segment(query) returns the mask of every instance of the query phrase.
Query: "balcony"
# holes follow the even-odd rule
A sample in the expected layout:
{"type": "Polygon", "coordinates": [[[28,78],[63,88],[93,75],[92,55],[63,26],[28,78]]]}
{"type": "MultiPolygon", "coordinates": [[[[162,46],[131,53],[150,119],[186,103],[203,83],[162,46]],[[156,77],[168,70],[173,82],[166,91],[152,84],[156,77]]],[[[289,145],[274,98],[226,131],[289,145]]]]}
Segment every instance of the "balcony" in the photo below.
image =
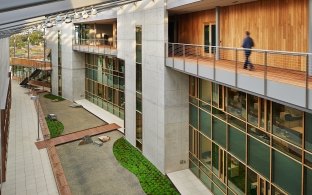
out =
{"type": "Polygon", "coordinates": [[[261,50],[251,49],[251,55],[250,60],[253,64],[255,69],[251,71],[242,68],[245,60],[244,49],[242,48],[219,47],[203,45],[198,45],[175,43],[167,43],[166,62],[166,66],[188,74],[207,79],[225,85],[262,96],[267,98],[284,102],[310,110],[312,109],[312,94],[312,65],[311,61],[312,53],[289,52],[281,51],[261,50]]]}
{"type": "Polygon", "coordinates": [[[73,50],[81,52],[98,54],[111,55],[117,56],[117,43],[111,39],[106,40],[104,39],[73,39],[73,44],[72,42],[73,48],[73,50]]]}
{"type": "Polygon", "coordinates": [[[52,65],[50,61],[46,61],[34,59],[20,58],[19,58],[14,57],[10,58],[10,65],[22,66],[23,67],[29,68],[33,68],[47,71],[52,70],[52,65]]]}

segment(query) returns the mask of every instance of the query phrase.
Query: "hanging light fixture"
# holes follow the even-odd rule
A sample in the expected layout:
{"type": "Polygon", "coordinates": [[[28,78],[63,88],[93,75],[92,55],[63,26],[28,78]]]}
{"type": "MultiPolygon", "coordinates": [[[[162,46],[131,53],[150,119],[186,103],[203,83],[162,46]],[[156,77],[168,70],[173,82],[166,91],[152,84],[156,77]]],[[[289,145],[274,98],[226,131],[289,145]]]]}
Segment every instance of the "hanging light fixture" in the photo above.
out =
{"type": "Polygon", "coordinates": [[[91,11],[91,15],[94,16],[98,15],[97,14],[97,10],[96,9],[92,7],[91,11]]]}
{"type": "Polygon", "coordinates": [[[65,20],[65,23],[71,23],[72,21],[72,17],[70,15],[66,14],[65,18],[64,22],[65,20]]]}
{"type": "Polygon", "coordinates": [[[46,27],[49,28],[53,27],[53,25],[50,19],[50,17],[48,17],[45,22],[46,27]]]}
{"type": "Polygon", "coordinates": [[[60,15],[61,14],[57,15],[55,19],[56,23],[57,24],[61,24],[63,20],[62,16],[60,15]]]}
{"type": "Polygon", "coordinates": [[[82,11],[82,15],[83,19],[87,19],[89,16],[89,15],[85,9],[82,11]]]}
{"type": "Polygon", "coordinates": [[[80,18],[80,14],[75,11],[74,15],[74,19],[76,19],[76,20],[80,18]]]}

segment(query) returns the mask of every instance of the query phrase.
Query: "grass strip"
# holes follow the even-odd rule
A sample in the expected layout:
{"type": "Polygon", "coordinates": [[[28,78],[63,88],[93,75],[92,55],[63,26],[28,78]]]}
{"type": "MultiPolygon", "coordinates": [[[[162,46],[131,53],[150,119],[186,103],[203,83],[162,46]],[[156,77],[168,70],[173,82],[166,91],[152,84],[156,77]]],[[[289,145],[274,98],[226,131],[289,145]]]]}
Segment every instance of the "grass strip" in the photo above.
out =
{"type": "Polygon", "coordinates": [[[46,120],[50,133],[50,137],[53,138],[60,136],[63,132],[64,130],[64,126],[60,121],[56,120],[52,120],[47,117],[46,116],[46,120]]]}
{"type": "Polygon", "coordinates": [[[164,175],[151,163],[143,156],[141,152],[134,147],[123,138],[120,138],[114,143],[113,150],[114,155],[121,165],[137,176],[143,189],[146,194],[151,195],[178,195],[179,193],[168,177],[164,175]]]}

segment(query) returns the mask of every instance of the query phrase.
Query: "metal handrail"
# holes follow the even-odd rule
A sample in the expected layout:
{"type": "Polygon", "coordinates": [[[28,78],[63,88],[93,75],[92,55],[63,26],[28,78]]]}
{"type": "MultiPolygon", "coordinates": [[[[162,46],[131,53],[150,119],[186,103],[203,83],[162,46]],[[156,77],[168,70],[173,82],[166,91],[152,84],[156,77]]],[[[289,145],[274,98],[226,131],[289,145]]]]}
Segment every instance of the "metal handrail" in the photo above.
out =
{"type": "Polygon", "coordinates": [[[195,44],[177,43],[168,42],[168,44],[177,45],[191,46],[200,47],[210,47],[214,48],[229,49],[235,49],[244,51],[247,50],[261,52],[274,53],[285,54],[302,55],[312,55],[312,53],[304,52],[295,52],[289,51],[277,50],[273,50],[255,49],[241,48],[231,47],[217,46],[207,45],[195,44]]]}
{"type": "Polygon", "coordinates": [[[267,96],[268,92],[268,81],[277,78],[277,81],[297,85],[302,86],[305,91],[305,107],[308,108],[309,104],[309,88],[311,88],[312,70],[312,53],[304,52],[282,51],[273,50],[255,49],[241,48],[193,44],[175,43],[167,42],[169,43],[165,43],[166,50],[165,57],[168,58],[164,61],[167,63],[171,63],[171,67],[201,77],[199,69],[205,67],[200,65],[206,65],[210,66],[213,72],[210,79],[216,80],[216,69],[223,67],[230,70],[233,70],[233,77],[236,81],[233,81],[233,86],[238,88],[238,76],[240,73],[247,74],[242,72],[243,65],[248,54],[246,51],[251,51],[250,59],[256,67],[256,71],[255,76],[263,79],[263,95],[267,96]],[[188,60],[194,60],[189,63],[185,62],[188,60]],[[287,77],[286,72],[289,77],[287,77]]]}

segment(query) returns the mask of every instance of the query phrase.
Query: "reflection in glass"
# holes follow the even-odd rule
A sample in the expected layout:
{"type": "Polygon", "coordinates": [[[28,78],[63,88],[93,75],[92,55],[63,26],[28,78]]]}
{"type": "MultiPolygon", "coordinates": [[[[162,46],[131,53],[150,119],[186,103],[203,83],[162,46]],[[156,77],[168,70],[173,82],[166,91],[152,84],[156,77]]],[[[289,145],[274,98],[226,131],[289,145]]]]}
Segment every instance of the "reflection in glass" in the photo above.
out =
{"type": "Polygon", "coordinates": [[[260,173],[268,179],[270,178],[270,151],[269,147],[253,138],[249,136],[248,137],[248,164],[254,169],[258,172],[260,173]]]}
{"type": "Polygon", "coordinates": [[[202,135],[200,133],[199,141],[200,147],[199,145],[200,149],[200,158],[201,162],[209,168],[211,168],[211,159],[212,161],[211,156],[212,150],[211,141],[202,135]]]}
{"type": "Polygon", "coordinates": [[[272,106],[273,128],[273,134],[274,134],[279,137],[295,144],[299,146],[301,146],[302,141],[303,127],[303,112],[293,108],[291,108],[287,106],[272,102],[272,106]]]}
{"type": "Polygon", "coordinates": [[[199,130],[206,135],[206,136],[211,137],[211,115],[208,113],[200,109],[199,110],[199,130]]]}
{"type": "Polygon", "coordinates": [[[245,166],[237,160],[231,156],[229,154],[228,159],[228,170],[227,168],[228,174],[228,185],[233,191],[239,195],[244,195],[245,193],[245,166]]]}
{"type": "Polygon", "coordinates": [[[291,194],[297,194],[302,191],[301,190],[301,182],[302,172],[301,165],[288,157],[277,151],[273,150],[272,157],[272,179],[275,184],[282,188],[286,191],[291,194]]]}
{"type": "Polygon", "coordinates": [[[240,118],[244,120],[246,119],[246,93],[241,92],[230,88],[228,88],[227,99],[227,111],[235,116],[240,118]]]}
{"type": "Polygon", "coordinates": [[[212,127],[213,131],[212,132],[212,137],[214,141],[215,141],[223,147],[226,148],[226,126],[225,122],[222,121],[214,117],[213,116],[212,127]]]}
{"type": "Polygon", "coordinates": [[[228,138],[229,143],[228,148],[230,152],[240,159],[240,160],[245,161],[245,157],[246,151],[245,153],[246,147],[246,137],[244,133],[240,131],[233,127],[229,126],[229,131],[228,138]]]}
{"type": "Polygon", "coordinates": [[[312,114],[306,112],[305,115],[305,148],[310,151],[312,152],[312,114]]]}
{"type": "Polygon", "coordinates": [[[265,133],[265,132],[258,129],[252,126],[248,125],[248,132],[249,134],[254,136],[255,137],[268,144],[270,144],[270,139],[269,134],[265,133]]]}
{"type": "Polygon", "coordinates": [[[199,82],[199,99],[207,103],[208,104],[210,104],[211,100],[211,82],[208,81],[203,79],[200,79],[199,82]]]}
{"type": "Polygon", "coordinates": [[[304,168],[304,177],[305,179],[304,184],[305,188],[304,191],[304,195],[311,195],[312,193],[312,169],[306,168],[304,168]]]}
{"type": "Polygon", "coordinates": [[[282,140],[278,138],[274,137],[273,136],[272,143],[273,147],[284,153],[285,153],[300,161],[301,161],[302,158],[301,149],[297,148],[297,147],[282,140]]]}

